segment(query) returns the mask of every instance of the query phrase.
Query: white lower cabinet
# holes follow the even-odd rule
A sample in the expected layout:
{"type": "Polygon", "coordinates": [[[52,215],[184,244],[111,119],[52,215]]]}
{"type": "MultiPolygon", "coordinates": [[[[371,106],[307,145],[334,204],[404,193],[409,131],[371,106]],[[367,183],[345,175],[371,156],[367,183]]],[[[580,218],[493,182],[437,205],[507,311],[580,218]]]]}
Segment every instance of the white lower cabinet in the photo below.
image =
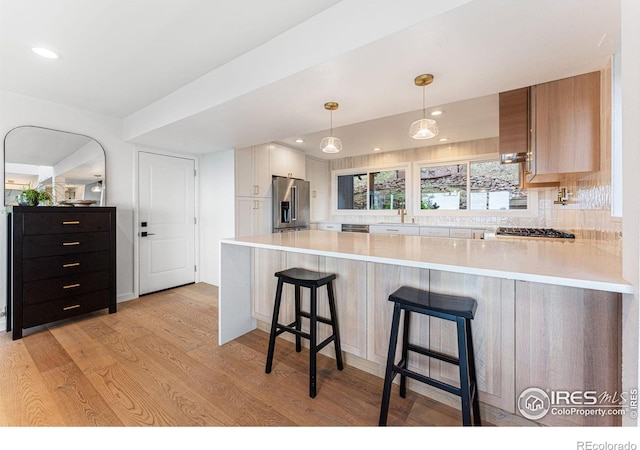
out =
{"type": "Polygon", "coordinates": [[[472,229],[464,228],[450,228],[449,231],[449,237],[454,238],[470,239],[473,238],[473,231],[472,229]]]}
{"type": "Polygon", "coordinates": [[[374,234],[401,235],[411,235],[418,236],[420,233],[420,227],[411,225],[401,225],[373,224],[369,226],[369,233],[374,234]]]}
{"type": "Polygon", "coordinates": [[[319,223],[318,226],[318,230],[325,231],[341,231],[341,228],[342,224],[340,223],[319,223]]]}
{"type": "Polygon", "coordinates": [[[252,197],[236,197],[236,237],[256,235],[264,234],[268,234],[272,232],[271,212],[271,199],[252,197]]]}
{"type": "Polygon", "coordinates": [[[419,233],[421,236],[434,237],[449,237],[449,227],[420,227],[419,233]]]}

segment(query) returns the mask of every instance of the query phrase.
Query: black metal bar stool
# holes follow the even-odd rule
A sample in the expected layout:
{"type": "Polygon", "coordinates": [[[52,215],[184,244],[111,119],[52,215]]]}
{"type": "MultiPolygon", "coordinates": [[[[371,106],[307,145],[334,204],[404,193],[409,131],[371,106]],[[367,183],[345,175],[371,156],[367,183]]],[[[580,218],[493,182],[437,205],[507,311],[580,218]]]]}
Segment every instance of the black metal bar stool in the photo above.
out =
{"type": "Polygon", "coordinates": [[[333,286],[333,281],[337,275],[330,273],[321,273],[299,268],[293,268],[274,273],[278,280],[271,326],[269,345],[265,373],[271,373],[276,337],[284,332],[293,333],[296,337],[296,353],[301,351],[301,338],[309,339],[310,345],[310,367],[309,394],[313,399],[316,395],[316,356],[319,351],[331,342],[334,342],[337,366],[338,370],[343,370],[343,365],[333,286]],[[295,286],[295,321],[287,325],[279,324],[278,319],[284,282],[295,286]],[[330,318],[321,317],[317,315],[317,288],[327,285],[330,318]],[[327,324],[332,326],[332,334],[321,343],[317,344],[317,321],[327,324]],[[310,288],[310,310],[306,312],[301,310],[301,287],[310,288]],[[302,317],[309,319],[309,333],[302,331],[302,317]]]}
{"type": "Polygon", "coordinates": [[[461,397],[463,425],[470,426],[473,414],[473,424],[477,426],[481,425],[471,326],[471,321],[474,317],[478,302],[471,298],[439,294],[404,286],[390,295],[388,300],[394,303],[394,308],[379,423],[380,427],[386,425],[393,378],[398,372],[401,376],[400,385],[400,397],[406,397],[406,377],[410,378],[446,391],[461,397]],[[458,359],[409,342],[410,318],[412,313],[417,313],[457,322],[458,359]],[[459,366],[460,380],[460,388],[451,385],[408,369],[408,355],[410,351],[459,366]],[[401,360],[395,365],[395,356],[398,337],[401,311],[404,311],[404,327],[402,339],[401,360]]]}

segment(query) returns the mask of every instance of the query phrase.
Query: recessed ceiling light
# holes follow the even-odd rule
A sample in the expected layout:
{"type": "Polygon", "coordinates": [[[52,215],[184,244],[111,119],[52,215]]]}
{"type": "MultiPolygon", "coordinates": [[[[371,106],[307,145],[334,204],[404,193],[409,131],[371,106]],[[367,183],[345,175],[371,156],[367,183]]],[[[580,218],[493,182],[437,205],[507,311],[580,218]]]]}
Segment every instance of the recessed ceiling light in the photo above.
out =
{"type": "Polygon", "coordinates": [[[60,57],[56,53],[48,49],[40,47],[35,47],[31,50],[38,55],[48,59],[57,59],[60,57]]]}
{"type": "Polygon", "coordinates": [[[440,138],[439,140],[440,142],[444,142],[448,141],[448,138],[440,138]]]}
{"type": "Polygon", "coordinates": [[[294,141],[297,143],[303,143],[305,142],[304,139],[299,138],[294,141]]]}
{"type": "Polygon", "coordinates": [[[442,112],[444,111],[438,110],[434,111],[433,111],[429,114],[432,116],[438,116],[444,113],[442,112]]]}
{"type": "Polygon", "coordinates": [[[372,149],[374,152],[378,152],[381,151],[381,148],[377,147],[372,149]]]}

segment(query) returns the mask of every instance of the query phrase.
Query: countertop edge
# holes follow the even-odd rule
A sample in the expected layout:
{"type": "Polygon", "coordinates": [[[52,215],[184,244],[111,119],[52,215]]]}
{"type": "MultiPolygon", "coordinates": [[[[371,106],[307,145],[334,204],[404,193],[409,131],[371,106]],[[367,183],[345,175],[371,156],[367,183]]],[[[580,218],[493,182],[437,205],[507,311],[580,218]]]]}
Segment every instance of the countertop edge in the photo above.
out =
{"type": "Polygon", "coordinates": [[[628,294],[635,293],[634,286],[630,284],[574,278],[551,275],[517,272],[459,265],[452,265],[390,258],[360,254],[313,249],[282,245],[237,240],[233,238],[220,239],[220,244],[227,244],[266,249],[287,251],[298,253],[340,258],[345,258],[359,261],[398,265],[402,266],[438,270],[505,279],[509,279],[547,284],[628,294]]]}

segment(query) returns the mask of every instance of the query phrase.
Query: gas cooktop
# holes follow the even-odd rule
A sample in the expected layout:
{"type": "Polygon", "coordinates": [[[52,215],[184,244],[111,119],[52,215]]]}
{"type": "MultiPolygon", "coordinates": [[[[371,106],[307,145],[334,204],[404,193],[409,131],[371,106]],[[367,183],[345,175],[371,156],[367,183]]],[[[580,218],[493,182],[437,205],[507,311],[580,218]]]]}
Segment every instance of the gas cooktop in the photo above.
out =
{"type": "Polygon", "coordinates": [[[551,238],[570,239],[575,239],[575,234],[568,233],[550,228],[530,228],[508,227],[500,227],[496,229],[496,236],[523,237],[551,238]]]}

